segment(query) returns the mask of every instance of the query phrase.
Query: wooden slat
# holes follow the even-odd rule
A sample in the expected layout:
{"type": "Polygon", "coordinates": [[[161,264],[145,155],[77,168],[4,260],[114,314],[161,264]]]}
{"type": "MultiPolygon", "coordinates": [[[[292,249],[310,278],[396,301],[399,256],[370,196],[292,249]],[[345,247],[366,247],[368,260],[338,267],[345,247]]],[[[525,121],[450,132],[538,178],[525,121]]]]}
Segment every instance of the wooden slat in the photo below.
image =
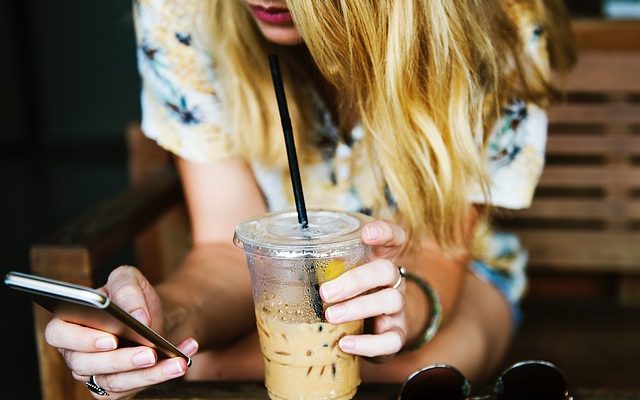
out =
{"type": "Polygon", "coordinates": [[[528,273],[528,281],[526,298],[531,299],[576,299],[580,300],[591,299],[609,299],[613,300],[617,290],[617,282],[615,274],[573,273],[568,273],[564,271],[547,271],[542,268],[529,268],[528,273]]]}
{"type": "Polygon", "coordinates": [[[586,51],[579,54],[577,64],[569,75],[555,77],[561,89],[568,91],[613,92],[620,92],[624,93],[640,91],[640,77],[637,73],[640,69],[640,58],[637,52],[622,52],[616,53],[606,52],[586,51]]]}
{"type": "Polygon", "coordinates": [[[591,219],[604,220],[613,219],[617,221],[621,219],[640,219],[640,200],[627,201],[621,206],[620,201],[611,201],[607,199],[590,199],[578,198],[560,199],[536,198],[530,208],[513,212],[513,218],[519,218],[538,219],[536,218],[549,219],[555,218],[562,219],[591,219]]]}
{"type": "MultiPolygon", "coordinates": [[[[634,199],[632,200],[627,202],[625,205],[627,218],[636,220],[640,219],[640,199],[634,199]]],[[[640,243],[639,246],[640,248],[640,243]]]]}
{"type": "MultiPolygon", "coordinates": [[[[640,105],[625,103],[604,103],[602,104],[558,104],[549,109],[548,116],[551,123],[565,122],[568,123],[604,123],[627,124],[636,124],[640,123],[640,105]]],[[[640,64],[638,70],[640,72],[640,64]]]]}
{"type": "Polygon", "coordinates": [[[530,219],[535,218],[551,219],[555,218],[570,219],[606,219],[611,213],[610,207],[604,199],[551,199],[537,198],[533,203],[530,208],[518,211],[513,213],[513,218],[526,218],[530,219]]]}
{"type": "MultiPolygon", "coordinates": [[[[38,353],[42,400],[88,400],[92,398],[84,385],[72,377],[69,370],[64,361],[56,349],[46,343],[44,336],[45,327],[51,318],[51,314],[34,303],[34,326],[38,353]]],[[[46,246],[36,246],[31,249],[30,255],[31,261],[31,272],[35,274],[86,286],[92,286],[92,274],[91,261],[88,250],[80,246],[65,248],[46,246]]]]}
{"type": "Polygon", "coordinates": [[[640,137],[628,135],[600,136],[573,134],[551,134],[548,138],[546,154],[588,155],[613,154],[636,154],[640,153],[640,137]]]}
{"type": "Polygon", "coordinates": [[[602,232],[535,230],[517,230],[525,247],[530,251],[530,264],[552,269],[582,271],[637,272],[640,265],[640,254],[637,250],[640,242],[640,233],[619,234],[608,232],[602,232]]]}
{"type": "Polygon", "coordinates": [[[640,21],[634,20],[623,21],[619,20],[587,19],[580,19],[572,21],[572,26],[576,42],[577,48],[581,50],[596,50],[606,52],[635,51],[640,50],[640,21]]]}
{"type": "Polygon", "coordinates": [[[640,187],[640,168],[628,165],[624,165],[613,168],[609,166],[571,166],[549,165],[544,170],[540,180],[540,186],[576,188],[577,187],[606,187],[635,188],[640,187]]]}

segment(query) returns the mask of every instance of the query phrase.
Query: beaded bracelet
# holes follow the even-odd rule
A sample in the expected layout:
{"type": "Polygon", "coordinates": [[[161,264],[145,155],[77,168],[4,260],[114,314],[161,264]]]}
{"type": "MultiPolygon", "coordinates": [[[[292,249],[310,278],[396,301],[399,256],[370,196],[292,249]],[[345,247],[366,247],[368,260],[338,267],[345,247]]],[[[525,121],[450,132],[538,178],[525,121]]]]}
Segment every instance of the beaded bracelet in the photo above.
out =
{"type": "Polygon", "coordinates": [[[424,331],[420,337],[412,343],[404,346],[398,353],[399,354],[417,350],[434,337],[438,330],[442,320],[442,303],[440,298],[434,289],[420,277],[412,273],[407,271],[404,267],[400,267],[400,274],[409,281],[415,283],[429,300],[429,319],[426,324],[424,331]]]}

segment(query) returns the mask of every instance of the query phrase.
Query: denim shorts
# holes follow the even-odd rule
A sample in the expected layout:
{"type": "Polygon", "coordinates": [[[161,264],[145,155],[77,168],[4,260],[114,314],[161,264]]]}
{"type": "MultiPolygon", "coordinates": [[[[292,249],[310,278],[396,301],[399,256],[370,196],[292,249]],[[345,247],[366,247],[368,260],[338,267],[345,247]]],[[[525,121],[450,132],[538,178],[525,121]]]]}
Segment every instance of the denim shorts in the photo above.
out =
{"type": "Polygon", "coordinates": [[[485,260],[473,260],[469,266],[470,270],[481,279],[495,287],[503,295],[510,307],[514,328],[518,327],[522,319],[522,314],[520,306],[520,302],[526,287],[526,277],[525,270],[528,259],[528,253],[521,245],[517,235],[505,232],[492,232],[488,239],[489,243],[488,247],[489,253],[485,260]]]}

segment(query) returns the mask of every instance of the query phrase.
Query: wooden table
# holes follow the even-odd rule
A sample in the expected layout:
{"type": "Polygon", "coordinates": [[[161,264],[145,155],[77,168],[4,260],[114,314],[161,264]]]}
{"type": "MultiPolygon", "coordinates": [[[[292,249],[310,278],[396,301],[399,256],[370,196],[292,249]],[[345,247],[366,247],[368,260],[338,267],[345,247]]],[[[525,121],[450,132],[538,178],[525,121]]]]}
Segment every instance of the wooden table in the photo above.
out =
{"type": "MultiPolygon", "coordinates": [[[[158,400],[206,400],[210,399],[225,400],[269,400],[266,390],[261,382],[191,382],[177,381],[155,387],[139,394],[135,399],[158,400]]],[[[640,399],[640,389],[578,389],[574,391],[574,400],[635,400],[640,399]]],[[[396,384],[362,384],[354,400],[395,400],[400,387],[396,384]]]]}
{"type": "MultiPolygon", "coordinates": [[[[526,301],[524,305],[525,320],[504,363],[505,367],[516,361],[531,359],[544,359],[556,363],[565,373],[575,400],[640,400],[640,388],[640,313],[636,308],[626,309],[608,303],[541,301],[526,301]]],[[[205,400],[209,399],[230,400],[269,400],[262,382],[193,382],[175,381],[146,390],[135,399],[156,400],[205,400]]],[[[395,400],[399,390],[399,384],[362,384],[354,400],[395,400]]]]}

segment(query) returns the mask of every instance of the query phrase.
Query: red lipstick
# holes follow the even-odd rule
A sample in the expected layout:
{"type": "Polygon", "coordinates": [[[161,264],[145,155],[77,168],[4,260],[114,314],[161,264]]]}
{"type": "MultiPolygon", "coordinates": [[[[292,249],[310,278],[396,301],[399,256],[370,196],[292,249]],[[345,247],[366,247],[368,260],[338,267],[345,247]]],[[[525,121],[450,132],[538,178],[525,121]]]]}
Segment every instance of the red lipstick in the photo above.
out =
{"type": "Polygon", "coordinates": [[[273,7],[267,8],[260,6],[250,5],[250,9],[257,19],[268,24],[279,25],[287,25],[291,24],[292,20],[291,14],[287,8],[277,8],[273,7]]]}

